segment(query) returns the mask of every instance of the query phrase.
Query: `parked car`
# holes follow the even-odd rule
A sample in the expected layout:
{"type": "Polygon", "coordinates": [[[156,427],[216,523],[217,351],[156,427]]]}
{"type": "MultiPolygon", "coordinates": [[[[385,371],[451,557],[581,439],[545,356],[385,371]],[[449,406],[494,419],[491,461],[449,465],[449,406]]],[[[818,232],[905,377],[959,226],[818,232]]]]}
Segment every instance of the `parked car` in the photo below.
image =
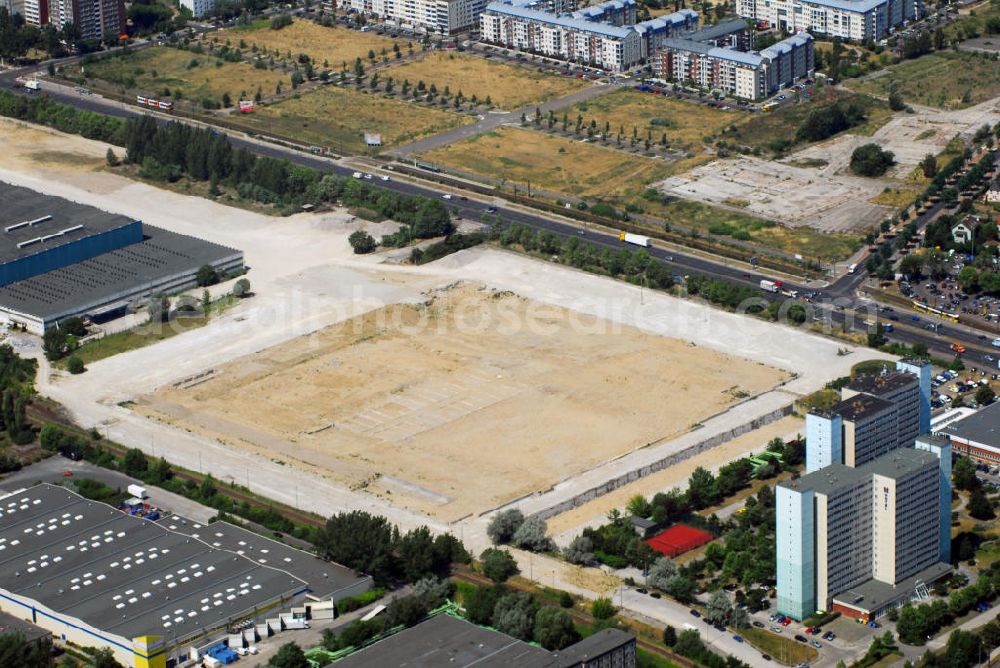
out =
{"type": "Polygon", "coordinates": [[[648,592],[648,590],[644,588],[638,588],[636,591],[641,594],[647,594],[648,592]]]}
{"type": "Polygon", "coordinates": [[[743,643],[744,641],[744,639],[739,635],[734,635],[733,638],[736,642],[743,643]]]}
{"type": "Polygon", "coordinates": [[[815,640],[811,642],[812,646],[818,649],[822,649],[823,645],[819,642],[815,640]]]}
{"type": "Polygon", "coordinates": [[[701,613],[696,610],[692,609],[691,608],[690,613],[691,615],[697,618],[701,617],[701,613]]]}
{"type": "Polygon", "coordinates": [[[754,622],[753,620],[753,626],[757,627],[758,628],[765,628],[765,624],[759,621],[755,620],[754,622]]]}
{"type": "Polygon", "coordinates": [[[808,639],[804,636],[800,634],[796,634],[794,637],[795,640],[802,643],[808,644],[808,639]]]}

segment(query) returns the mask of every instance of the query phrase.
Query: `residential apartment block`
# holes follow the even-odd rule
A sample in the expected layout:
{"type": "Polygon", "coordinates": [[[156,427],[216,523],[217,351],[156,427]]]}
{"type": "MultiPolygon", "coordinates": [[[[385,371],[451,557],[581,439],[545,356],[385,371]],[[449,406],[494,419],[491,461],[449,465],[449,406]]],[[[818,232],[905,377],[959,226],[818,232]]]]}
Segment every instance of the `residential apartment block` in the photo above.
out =
{"type": "Polygon", "coordinates": [[[919,360],[901,360],[895,371],[855,378],[842,391],[842,401],[830,408],[810,411],[806,417],[806,472],[814,472],[832,464],[859,466],[897,448],[912,446],[918,435],[930,432],[930,364],[919,360]]]}
{"type": "Polygon", "coordinates": [[[920,9],[918,0],[737,0],[737,13],[744,18],[765,22],[770,27],[793,33],[809,32],[855,41],[878,40],[907,21],[917,19],[920,9]]]}
{"type": "Polygon", "coordinates": [[[213,12],[215,3],[214,0],[180,0],[180,6],[189,10],[194,18],[201,18],[210,14],[213,12]]]}
{"type": "Polygon", "coordinates": [[[696,38],[704,30],[683,38],[665,40],[653,63],[654,70],[663,78],[680,82],[689,82],[707,88],[716,89],[743,99],[752,100],[762,99],[800,78],[811,76],[814,71],[814,48],[812,36],[806,34],[793,36],[758,53],[737,50],[750,41],[729,35],[725,41],[735,42],[735,46],[715,46],[716,39],[701,41],[696,38]]]}
{"type": "Polygon", "coordinates": [[[685,9],[670,15],[635,24],[636,0],[613,0],[569,14],[561,14],[540,8],[537,3],[520,0],[502,0],[488,4],[480,19],[481,39],[486,42],[574,62],[600,67],[614,72],[627,70],[642,62],[668,38],[697,28],[698,18],[694,11],[685,9]]]}
{"type": "Polygon", "coordinates": [[[800,620],[818,611],[836,610],[849,617],[874,618],[903,603],[926,594],[926,586],[950,571],[941,548],[942,522],[946,522],[939,503],[927,503],[928,498],[938,500],[951,491],[943,470],[950,467],[950,447],[937,444],[936,449],[899,448],[856,468],[836,463],[814,472],[779,484],[776,489],[777,611],[800,620]]]}
{"type": "Polygon", "coordinates": [[[73,23],[79,28],[81,40],[100,40],[107,34],[117,35],[123,33],[127,28],[124,0],[23,0],[23,15],[27,24],[37,26],[43,26],[50,23],[60,30],[65,23],[73,23]]]}
{"type": "Polygon", "coordinates": [[[352,9],[360,13],[387,21],[392,21],[401,26],[448,34],[472,27],[476,24],[486,4],[486,0],[341,0],[339,6],[343,9],[352,9]]]}

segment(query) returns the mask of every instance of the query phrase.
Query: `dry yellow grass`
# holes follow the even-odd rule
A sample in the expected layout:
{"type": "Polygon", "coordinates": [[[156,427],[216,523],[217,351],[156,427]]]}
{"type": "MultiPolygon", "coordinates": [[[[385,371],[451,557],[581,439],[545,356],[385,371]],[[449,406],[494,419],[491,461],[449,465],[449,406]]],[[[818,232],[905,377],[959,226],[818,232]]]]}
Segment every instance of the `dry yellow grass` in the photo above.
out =
{"type": "Polygon", "coordinates": [[[886,188],[882,193],[868,200],[870,203],[896,208],[900,208],[908,206],[912,204],[917,192],[914,190],[903,188],[886,188]]]}
{"type": "MultiPolygon", "coordinates": [[[[225,62],[207,54],[199,54],[168,47],[152,47],[121,57],[107,58],[80,68],[87,78],[87,84],[94,88],[102,88],[101,82],[105,82],[108,88],[116,90],[123,86],[129,92],[166,96],[166,88],[173,99],[199,100],[206,97],[218,102],[224,93],[228,93],[234,101],[240,99],[241,92],[251,99],[259,86],[265,95],[272,94],[279,82],[286,90],[290,85],[289,76],[278,71],[260,70],[248,64],[225,62]]],[[[75,79],[76,73],[71,70],[66,74],[75,79]]]]}
{"type": "Polygon", "coordinates": [[[409,41],[337,27],[324,27],[308,21],[295,20],[291,25],[278,30],[271,30],[266,21],[259,21],[247,26],[220,31],[216,36],[222,44],[228,39],[232,47],[239,47],[241,40],[250,48],[255,44],[260,48],[266,48],[272,51],[277,50],[284,56],[290,51],[293,57],[301,53],[308,54],[318,64],[328,62],[330,68],[339,70],[345,62],[349,68],[356,58],[361,58],[367,65],[369,51],[374,51],[377,57],[381,58],[383,50],[389,58],[393,58],[393,43],[398,44],[404,55],[408,52],[409,41]]]}
{"type": "Polygon", "coordinates": [[[651,132],[653,142],[659,142],[661,135],[666,134],[671,146],[699,152],[703,137],[713,135],[729,125],[742,121],[747,115],[736,111],[727,112],[705,106],[630,90],[622,90],[617,92],[580,103],[569,109],[570,122],[574,124],[577,116],[582,116],[586,125],[595,120],[602,134],[607,126],[612,136],[622,130],[626,137],[631,137],[634,128],[641,140],[647,138],[647,131],[651,132]]]}
{"type": "Polygon", "coordinates": [[[364,132],[380,132],[385,147],[412,141],[472,121],[470,117],[418,105],[375,93],[366,93],[350,88],[328,86],[304,95],[261,107],[252,115],[231,119],[260,131],[271,132],[338,151],[361,151],[365,149],[364,132]]]}
{"type": "Polygon", "coordinates": [[[452,93],[462,92],[468,99],[474,95],[484,100],[488,95],[495,106],[510,110],[559,98],[589,85],[575,78],[559,77],[539,72],[526,66],[517,66],[456,52],[434,52],[416,61],[392,67],[389,74],[399,81],[407,79],[414,85],[421,80],[428,86],[434,83],[440,92],[448,85],[452,93]]]}
{"type": "Polygon", "coordinates": [[[423,157],[432,162],[518,184],[530,182],[532,188],[582,197],[589,196],[610,197],[632,191],[638,186],[665,178],[671,171],[665,162],[635,156],[611,149],[523,129],[506,127],[427,152],[423,157]]]}

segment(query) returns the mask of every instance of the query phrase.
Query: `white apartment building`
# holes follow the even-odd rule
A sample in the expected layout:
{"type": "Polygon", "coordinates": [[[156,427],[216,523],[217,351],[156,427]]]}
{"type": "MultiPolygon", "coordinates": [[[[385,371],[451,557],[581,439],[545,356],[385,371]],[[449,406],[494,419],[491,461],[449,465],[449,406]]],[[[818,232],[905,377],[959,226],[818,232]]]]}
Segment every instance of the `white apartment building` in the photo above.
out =
{"type": "Polygon", "coordinates": [[[392,21],[401,26],[410,27],[445,34],[449,34],[474,26],[486,4],[486,0],[342,0],[339,5],[343,9],[352,9],[362,14],[386,21],[392,21]]]}
{"type": "Polygon", "coordinates": [[[918,0],[737,0],[737,13],[744,18],[767,22],[768,26],[790,32],[803,32],[807,31],[859,42],[880,39],[905,22],[916,19],[920,10],[918,0]]]}
{"type": "Polygon", "coordinates": [[[670,15],[635,24],[635,0],[613,0],[570,14],[560,14],[536,9],[534,3],[525,3],[518,0],[503,0],[488,4],[480,19],[481,40],[493,44],[616,71],[628,70],[643,61],[668,38],[697,28],[698,18],[695,12],[685,9],[670,15]]]}
{"type": "Polygon", "coordinates": [[[182,8],[187,8],[191,13],[194,18],[201,18],[211,14],[214,9],[214,0],[180,0],[180,4],[182,8]]]}

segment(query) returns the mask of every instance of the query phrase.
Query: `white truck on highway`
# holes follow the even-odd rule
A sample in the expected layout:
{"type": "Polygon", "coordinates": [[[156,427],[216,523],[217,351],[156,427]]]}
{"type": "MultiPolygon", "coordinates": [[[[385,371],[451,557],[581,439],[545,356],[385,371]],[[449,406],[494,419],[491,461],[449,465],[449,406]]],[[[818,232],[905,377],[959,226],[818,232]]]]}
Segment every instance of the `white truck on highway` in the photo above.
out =
{"type": "Polygon", "coordinates": [[[764,279],[761,280],[759,285],[762,290],[774,293],[778,292],[781,286],[781,281],[773,281],[764,279]]]}
{"type": "Polygon", "coordinates": [[[24,88],[28,90],[35,91],[41,90],[41,85],[39,80],[35,79],[24,80],[24,88]]]}
{"type": "Polygon", "coordinates": [[[627,233],[620,233],[619,238],[623,242],[649,248],[651,245],[650,238],[646,236],[627,233]]]}

